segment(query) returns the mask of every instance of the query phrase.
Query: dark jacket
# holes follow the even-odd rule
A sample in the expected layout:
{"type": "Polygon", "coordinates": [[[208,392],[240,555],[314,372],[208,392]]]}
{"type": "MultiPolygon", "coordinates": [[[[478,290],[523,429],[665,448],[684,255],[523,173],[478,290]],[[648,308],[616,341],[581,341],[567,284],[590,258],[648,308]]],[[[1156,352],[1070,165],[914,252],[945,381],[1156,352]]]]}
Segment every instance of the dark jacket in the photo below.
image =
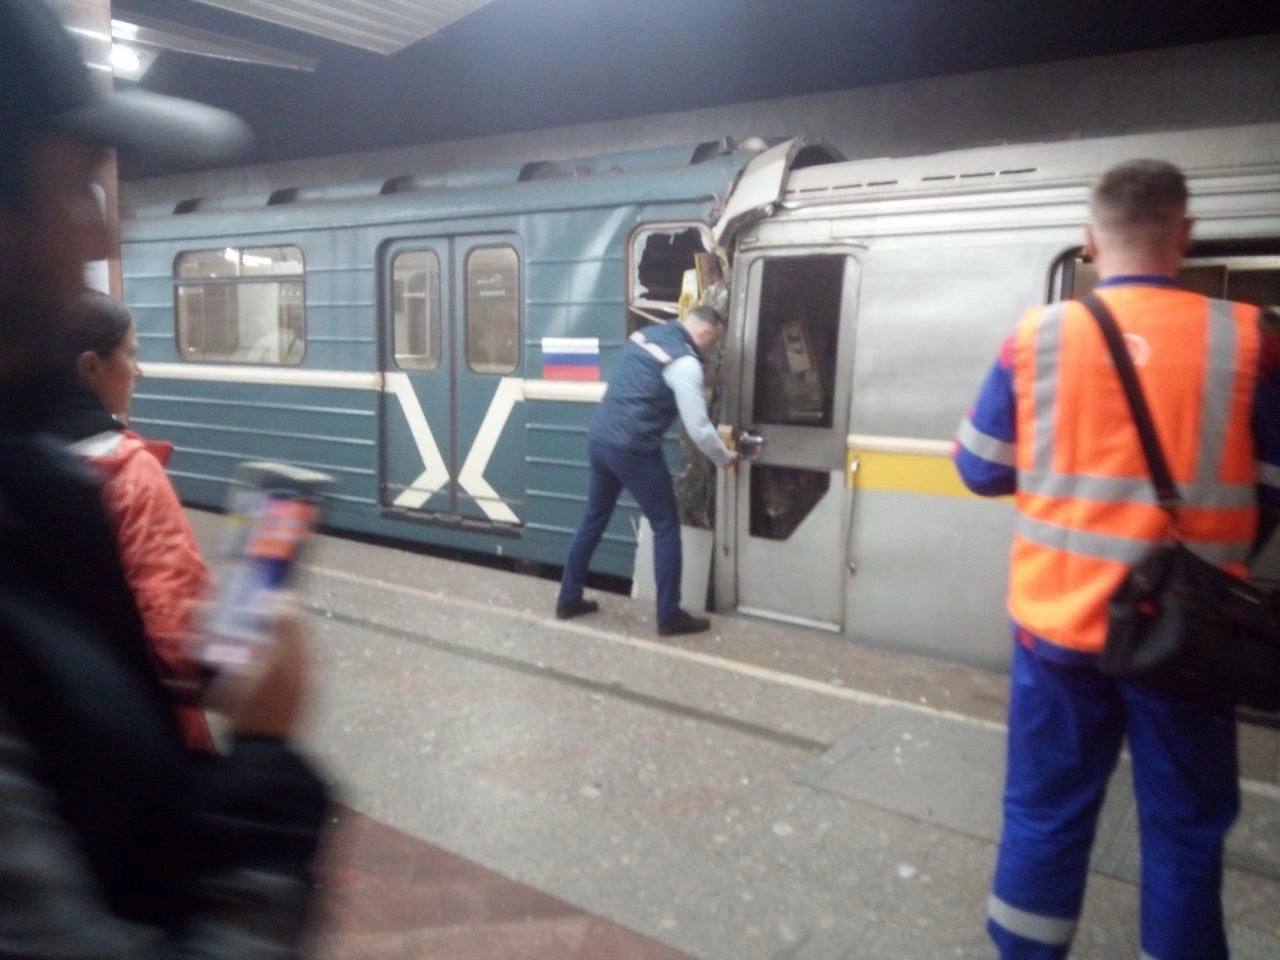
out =
{"type": "Polygon", "coordinates": [[[271,740],[240,740],[226,756],[201,756],[184,749],[169,700],[152,667],[140,618],[118,562],[114,533],[104,517],[99,479],[58,441],[35,432],[29,392],[0,397],[0,891],[0,957],[160,958],[189,956],[255,958],[292,956],[310,898],[307,872],[327,811],[327,791],[318,777],[286,744],[271,740]]]}
{"type": "Polygon", "coordinates": [[[679,414],[674,394],[663,378],[663,371],[674,360],[687,355],[699,356],[692,340],[677,321],[652,324],[633,334],[624,346],[618,363],[611,375],[605,395],[592,417],[589,428],[589,439],[620,449],[638,453],[647,453],[659,450],[664,434],[679,414]]]}

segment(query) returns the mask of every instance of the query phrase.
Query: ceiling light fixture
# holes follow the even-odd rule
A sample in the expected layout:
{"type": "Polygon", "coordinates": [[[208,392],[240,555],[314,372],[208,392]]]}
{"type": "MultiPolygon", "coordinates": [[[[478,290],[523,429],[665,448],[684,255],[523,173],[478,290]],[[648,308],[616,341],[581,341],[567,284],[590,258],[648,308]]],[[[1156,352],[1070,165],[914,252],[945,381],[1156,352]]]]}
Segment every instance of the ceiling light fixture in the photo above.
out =
{"type": "Polygon", "coordinates": [[[111,33],[114,38],[122,40],[133,40],[137,38],[138,28],[136,25],[122,20],[113,18],[111,21],[111,33]]]}
{"type": "Polygon", "coordinates": [[[120,79],[136,82],[141,79],[157,58],[157,52],[116,42],[111,47],[110,62],[114,76],[120,79]]]}
{"type": "Polygon", "coordinates": [[[390,55],[437,32],[488,4],[493,0],[196,0],[204,4],[384,55],[390,55]]]}
{"type": "Polygon", "coordinates": [[[161,50],[257,65],[308,72],[314,71],[319,62],[315,58],[307,57],[226,35],[198,29],[180,23],[121,12],[128,20],[114,19],[110,22],[113,39],[124,43],[141,54],[152,53],[152,60],[161,50]]]}

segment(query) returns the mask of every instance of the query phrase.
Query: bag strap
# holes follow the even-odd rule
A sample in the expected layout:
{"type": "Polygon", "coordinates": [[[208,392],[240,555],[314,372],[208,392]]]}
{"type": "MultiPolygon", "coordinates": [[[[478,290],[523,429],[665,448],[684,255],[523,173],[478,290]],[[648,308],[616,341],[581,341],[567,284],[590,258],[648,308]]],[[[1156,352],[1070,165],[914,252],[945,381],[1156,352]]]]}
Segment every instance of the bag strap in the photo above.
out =
{"type": "Polygon", "coordinates": [[[1134,364],[1120,328],[1109,308],[1096,294],[1089,294],[1080,300],[1097,322],[1106,342],[1124,390],[1133,421],[1136,427],[1161,508],[1176,518],[1177,511],[1183,502],[1164,455],[1134,364]]]}

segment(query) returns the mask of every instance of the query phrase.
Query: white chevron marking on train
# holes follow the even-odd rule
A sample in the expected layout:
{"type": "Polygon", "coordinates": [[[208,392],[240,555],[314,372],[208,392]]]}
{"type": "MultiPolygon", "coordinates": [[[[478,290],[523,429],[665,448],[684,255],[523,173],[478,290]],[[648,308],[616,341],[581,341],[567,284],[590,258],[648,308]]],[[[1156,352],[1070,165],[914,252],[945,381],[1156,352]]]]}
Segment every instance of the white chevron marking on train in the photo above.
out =
{"type": "Polygon", "coordinates": [[[515,404],[524,400],[523,383],[521,378],[504,377],[500,382],[457,478],[459,485],[472,497],[491,521],[519,524],[519,518],[486,480],[483,475],[515,404]]]}
{"type": "MultiPolygon", "coordinates": [[[[310,369],[264,366],[150,362],[142,364],[143,376],[153,378],[382,391],[397,398],[425,470],[393,501],[398,508],[419,509],[450,480],[449,472],[408,374],[401,372],[372,372],[310,369]]],[[[605,383],[542,380],[502,377],[456,481],[492,521],[517,524],[520,519],[483,476],[515,404],[530,399],[534,400],[593,403],[603,398],[605,383]]]]}
{"type": "Polygon", "coordinates": [[[384,374],[383,391],[396,395],[425,468],[423,473],[394,500],[395,505],[412,509],[421,508],[434,494],[449,482],[449,473],[416,394],[406,373],[389,372],[384,374]]]}

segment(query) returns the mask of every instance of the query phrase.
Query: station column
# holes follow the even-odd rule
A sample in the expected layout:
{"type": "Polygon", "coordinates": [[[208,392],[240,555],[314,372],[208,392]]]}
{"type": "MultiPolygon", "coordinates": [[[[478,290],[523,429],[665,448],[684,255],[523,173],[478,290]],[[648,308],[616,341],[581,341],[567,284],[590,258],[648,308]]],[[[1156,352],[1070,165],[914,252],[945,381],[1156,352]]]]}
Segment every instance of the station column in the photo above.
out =
{"type": "MultiPolygon", "coordinates": [[[[111,62],[111,0],[51,0],[51,6],[58,12],[78,43],[94,82],[107,89],[114,83],[111,62]]],[[[105,208],[110,238],[110,253],[104,269],[102,264],[91,265],[90,281],[93,286],[101,288],[118,298],[122,296],[122,278],[119,254],[119,233],[117,168],[114,156],[104,167],[101,184],[105,195],[105,208]]]]}

